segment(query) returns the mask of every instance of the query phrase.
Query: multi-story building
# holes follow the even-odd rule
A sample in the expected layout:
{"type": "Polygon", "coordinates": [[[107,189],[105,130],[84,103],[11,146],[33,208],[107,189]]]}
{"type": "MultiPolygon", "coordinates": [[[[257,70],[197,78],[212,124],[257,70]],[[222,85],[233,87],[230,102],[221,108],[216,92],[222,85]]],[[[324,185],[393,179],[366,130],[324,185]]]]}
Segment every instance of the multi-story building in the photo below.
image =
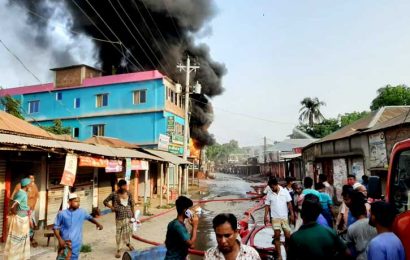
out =
{"type": "MultiPolygon", "coordinates": [[[[71,127],[73,137],[83,141],[93,136],[106,136],[119,138],[128,142],[147,147],[157,147],[160,140],[160,136],[167,135],[171,137],[169,150],[178,154],[183,154],[184,109],[183,102],[183,96],[179,94],[174,83],[167,77],[156,70],[116,75],[103,76],[100,70],[84,65],[77,65],[68,67],[52,69],[55,73],[55,79],[53,83],[4,89],[0,90],[0,96],[10,95],[21,102],[22,111],[27,121],[45,126],[53,125],[54,120],[60,119],[64,127],[71,127]]],[[[160,142],[167,142],[169,138],[162,138],[160,142]]]]}

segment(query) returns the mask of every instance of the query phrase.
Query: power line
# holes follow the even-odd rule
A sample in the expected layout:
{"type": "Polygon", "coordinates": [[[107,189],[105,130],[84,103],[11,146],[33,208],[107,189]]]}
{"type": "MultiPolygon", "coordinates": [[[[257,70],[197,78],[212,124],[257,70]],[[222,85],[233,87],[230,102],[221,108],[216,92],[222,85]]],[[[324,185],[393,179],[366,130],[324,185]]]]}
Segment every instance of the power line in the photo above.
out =
{"type": "MultiPolygon", "coordinates": [[[[145,69],[144,68],[138,61],[129,49],[124,45],[120,39],[111,28],[105,21],[97,11],[88,0],[85,0],[87,3],[93,10],[97,15],[110,31],[117,39],[117,40],[121,42],[124,47],[127,51],[134,59],[140,67],[141,70],[145,69]]],[[[75,5],[82,10],[83,14],[85,14],[90,20],[90,21],[92,20],[78,4],[74,2],[76,1],[74,0],[71,1],[74,3],[75,3],[75,5]]],[[[95,24],[96,23],[93,23],[95,27],[96,26],[98,28],[95,24]]],[[[99,31],[101,32],[100,28],[99,31]]]]}
{"type": "MultiPolygon", "coordinates": [[[[220,107],[216,107],[212,105],[212,107],[225,112],[228,113],[232,114],[249,118],[253,119],[267,122],[277,124],[285,124],[292,125],[296,124],[294,122],[290,122],[276,121],[268,119],[255,116],[249,114],[241,113],[233,111],[228,110],[220,107]]],[[[195,102],[204,104],[208,105],[209,103],[204,102],[191,97],[190,99],[194,101],[195,102]]]]}
{"type": "MultiPolygon", "coordinates": [[[[95,23],[87,14],[75,1],[76,0],[72,0],[72,1],[77,7],[87,18],[96,28],[107,40],[110,39],[106,35],[95,23]]],[[[139,66],[139,67],[131,61],[129,60],[127,56],[124,56],[125,59],[129,62],[135,67],[138,68],[143,69],[142,65],[141,65],[135,57],[133,57],[136,62],[139,66]]],[[[112,44],[113,46],[117,51],[123,55],[124,54],[116,45],[112,44]]],[[[119,41],[121,44],[120,46],[122,46],[122,44],[121,41],[119,41]]],[[[117,39],[119,40],[118,37],[117,39]]]]}
{"type": "MultiPolygon", "coordinates": [[[[164,42],[168,49],[172,49],[171,48],[168,44],[168,43],[165,38],[161,32],[161,31],[158,26],[155,20],[152,16],[150,11],[148,9],[144,2],[145,1],[141,1],[145,9],[152,21],[159,34],[164,42]]],[[[140,14],[142,17],[142,15],[137,5],[134,1],[131,1],[134,5],[140,14]]]]}
{"type": "MultiPolygon", "coordinates": [[[[108,0],[108,1],[121,21],[127,29],[138,45],[141,49],[142,51],[151,63],[151,64],[154,68],[156,67],[152,60],[138,40],[132,32],[119,13],[115,7],[112,3],[111,0],[108,0]]],[[[131,19],[131,21],[138,33],[144,41],[155,58],[159,64],[164,70],[166,73],[166,69],[165,68],[158,59],[155,54],[149,46],[148,44],[135,25],[131,19]]],[[[127,12],[126,15],[128,16],[127,12]]]]}
{"type": "MultiPolygon", "coordinates": [[[[53,22],[54,24],[53,25],[57,27],[59,27],[69,32],[83,36],[93,40],[98,41],[115,44],[121,44],[121,42],[116,41],[106,40],[98,38],[93,37],[80,32],[70,29],[69,30],[66,26],[53,22]]],[[[52,19],[50,18],[48,18],[41,15],[23,6],[17,5],[17,6],[34,15],[48,22],[52,19]]]]}

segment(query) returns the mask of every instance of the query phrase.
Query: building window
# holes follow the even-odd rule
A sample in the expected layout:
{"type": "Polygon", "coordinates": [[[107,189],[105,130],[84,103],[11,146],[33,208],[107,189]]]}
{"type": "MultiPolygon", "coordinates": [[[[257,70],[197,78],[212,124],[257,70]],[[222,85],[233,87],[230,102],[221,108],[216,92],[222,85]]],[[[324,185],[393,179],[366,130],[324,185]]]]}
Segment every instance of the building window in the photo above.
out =
{"type": "Polygon", "coordinates": [[[79,136],[79,128],[73,128],[73,136],[74,138],[78,138],[79,136]]]}
{"type": "Polygon", "coordinates": [[[170,99],[173,104],[174,102],[174,93],[171,89],[170,91],[170,99]]]}
{"type": "Polygon", "coordinates": [[[28,104],[28,108],[30,115],[31,113],[35,113],[39,112],[39,103],[40,101],[38,100],[36,101],[29,101],[28,104]]]}
{"type": "Polygon", "coordinates": [[[101,124],[97,125],[92,125],[92,135],[95,136],[104,136],[104,131],[105,125],[101,124]]]}
{"type": "Polygon", "coordinates": [[[57,92],[56,95],[56,100],[62,100],[62,92],[57,92]]]}
{"type": "Polygon", "coordinates": [[[133,104],[139,104],[146,103],[146,90],[137,90],[139,91],[134,91],[133,96],[133,104]]]}
{"type": "Polygon", "coordinates": [[[108,105],[108,94],[98,94],[96,97],[96,107],[103,107],[108,105]]]}
{"type": "Polygon", "coordinates": [[[74,101],[74,108],[79,108],[80,106],[80,98],[75,98],[74,101]]]}

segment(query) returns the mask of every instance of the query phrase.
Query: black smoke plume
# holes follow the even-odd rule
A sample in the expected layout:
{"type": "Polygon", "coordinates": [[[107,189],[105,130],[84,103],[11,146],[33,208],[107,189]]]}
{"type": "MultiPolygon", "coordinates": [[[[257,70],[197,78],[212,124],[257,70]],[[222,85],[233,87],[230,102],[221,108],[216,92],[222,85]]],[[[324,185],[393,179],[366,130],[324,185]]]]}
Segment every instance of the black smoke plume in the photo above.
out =
{"type": "MultiPolygon", "coordinates": [[[[211,58],[208,46],[204,44],[197,45],[194,41],[195,34],[210,30],[207,23],[216,13],[214,0],[63,0],[10,0],[11,5],[16,3],[28,9],[28,21],[37,32],[36,45],[46,48],[51,44],[44,31],[48,22],[34,14],[39,14],[45,17],[53,17],[63,4],[71,19],[67,26],[73,31],[80,32],[94,38],[103,39],[114,42],[94,41],[99,50],[98,54],[102,69],[107,74],[111,74],[114,68],[119,73],[157,69],[177,82],[185,83],[185,74],[180,72],[176,68],[176,63],[185,61],[188,54],[201,68],[192,76],[192,83],[199,81],[202,86],[202,95],[194,95],[191,104],[191,119],[190,123],[191,137],[197,140],[199,146],[214,144],[214,138],[207,130],[213,119],[213,110],[208,98],[218,95],[223,92],[222,83],[222,78],[227,72],[224,64],[215,61],[211,58]]],[[[71,60],[66,49],[55,55],[63,58],[60,65],[67,65],[71,60]]],[[[70,34],[73,39],[80,36],[74,33],[70,34]]]]}

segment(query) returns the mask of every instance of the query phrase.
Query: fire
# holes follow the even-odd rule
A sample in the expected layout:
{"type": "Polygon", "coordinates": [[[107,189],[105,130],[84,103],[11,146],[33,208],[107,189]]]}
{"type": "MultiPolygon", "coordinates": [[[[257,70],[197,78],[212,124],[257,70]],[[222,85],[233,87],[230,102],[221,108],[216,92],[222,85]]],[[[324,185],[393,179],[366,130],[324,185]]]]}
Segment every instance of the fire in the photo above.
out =
{"type": "Polygon", "coordinates": [[[192,157],[196,157],[194,158],[198,159],[200,158],[200,154],[201,150],[198,148],[197,147],[196,142],[197,141],[191,138],[189,142],[190,156],[192,157]]]}

